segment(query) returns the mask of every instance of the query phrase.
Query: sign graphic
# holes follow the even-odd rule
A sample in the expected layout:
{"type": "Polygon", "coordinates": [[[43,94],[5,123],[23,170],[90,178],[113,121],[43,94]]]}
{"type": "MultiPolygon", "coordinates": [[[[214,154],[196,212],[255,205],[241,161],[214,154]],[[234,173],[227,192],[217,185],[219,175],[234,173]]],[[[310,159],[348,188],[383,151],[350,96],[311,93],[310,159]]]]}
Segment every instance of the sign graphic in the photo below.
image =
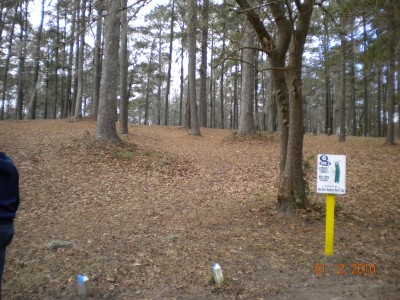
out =
{"type": "Polygon", "coordinates": [[[318,154],[317,171],[317,193],[328,194],[346,194],[346,155],[340,155],[318,154]]]}

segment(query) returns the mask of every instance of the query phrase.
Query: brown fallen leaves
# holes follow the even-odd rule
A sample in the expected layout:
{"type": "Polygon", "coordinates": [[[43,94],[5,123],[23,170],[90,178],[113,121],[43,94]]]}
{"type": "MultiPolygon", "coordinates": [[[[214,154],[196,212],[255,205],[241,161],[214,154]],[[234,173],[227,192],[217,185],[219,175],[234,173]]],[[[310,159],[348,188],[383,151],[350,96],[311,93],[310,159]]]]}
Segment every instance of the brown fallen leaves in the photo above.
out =
{"type": "MultiPolygon", "coordinates": [[[[400,252],[399,161],[400,146],[383,146],[383,139],[348,137],[346,143],[337,143],[337,137],[305,136],[304,157],[311,159],[320,153],[347,154],[347,195],[337,197],[335,233],[335,255],[329,259],[324,257],[324,196],[315,194],[315,182],[310,183],[312,208],[289,215],[283,215],[275,210],[278,183],[279,139],[277,135],[265,134],[242,138],[227,130],[203,129],[201,138],[190,136],[183,128],[131,126],[121,146],[93,143],[95,124],[89,121],[74,122],[56,121],[12,122],[0,122],[0,148],[12,156],[20,170],[22,203],[16,221],[16,236],[9,249],[2,288],[4,299],[76,299],[76,274],[89,275],[90,299],[289,299],[329,299],[333,297],[396,298],[400,282],[400,268],[398,260],[400,252]],[[355,263],[376,263],[378,270],[376,275],[339,275],[334,272],[333,264],[350,264],[355,263]],[[211,266],[217,261],[222,267],[226,281],[220,288],[210,284],[211,266]],[[55,240],[67,241],[75,246],[48,250],[43,245],[55,240]],[[327,264],[326,274],[314,274],[314,264],[327,264]]],[[[308,179],[314,181],[312,167],[308,179]]]]}

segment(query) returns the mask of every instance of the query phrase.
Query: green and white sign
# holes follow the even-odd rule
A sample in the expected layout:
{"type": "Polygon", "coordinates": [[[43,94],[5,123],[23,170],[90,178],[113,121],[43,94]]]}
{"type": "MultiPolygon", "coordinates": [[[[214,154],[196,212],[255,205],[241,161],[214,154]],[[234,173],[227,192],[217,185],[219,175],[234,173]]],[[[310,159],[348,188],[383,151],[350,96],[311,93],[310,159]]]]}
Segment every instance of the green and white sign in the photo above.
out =
{"type": "Polygon", "coordinates": [[[326,194],[346,194],[346,155],[339,155],[319,154],[317,164],[317,193],[326,194]]]}

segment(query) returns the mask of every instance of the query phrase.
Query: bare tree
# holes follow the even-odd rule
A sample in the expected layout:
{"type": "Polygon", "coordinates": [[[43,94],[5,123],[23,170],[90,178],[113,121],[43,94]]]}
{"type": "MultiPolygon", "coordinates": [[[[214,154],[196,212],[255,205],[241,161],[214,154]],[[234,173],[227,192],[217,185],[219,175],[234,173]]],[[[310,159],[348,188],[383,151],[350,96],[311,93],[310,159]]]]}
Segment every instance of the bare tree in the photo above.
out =
{"type": "Polygon", "coordinates": [[[340,38],[341,43],[340,52],[340,84],[339,107],[339,126],[340,130],[339,137],[339,142],[344,142],[346,137],[346,128],[345,123],[346,115],[345,111],[346,107],[346,101],[345,97],[346,93],[346,79],[345,81],[346,73],[346,51],[345,28],[345,19],[344,19],[342,1],[338,0],[339,7],[342,7],[342,13],[340,17],[340,23],[341,27],[340,38]]]}
{"type": "Polygon", "coordinates": [[[18,8],[19,4],[17,4],[14,11],[13,20],[9,37],[7,51],[8,53],[6,59],[4,70],[3,84],[2,95],[2,100],[1,109],[0,120],[3,120],[4,118],[5,104],[5,100],[7,88],[8,73],[9,69],[10,61],[12,54],[12,45],[14,36],[15,22],[18,10],[18,8]]]}
{"type": "Polygon", "coordinates": [[[395,70],[396,66],[395,59],[396,52],[395,37],[396,28],[395,11],[394,4],[395,0],[385,0],[385,6],[388,23],[389,34],[392,36],[389,40],[387,80],[387,127],[386,144],[390,145],[394,145],[394,116],[395,94],[395,70]]]}
{"type": "Polygon", "coordinates": [[[36,46],[35,51],[35,66],[33,82],[33,87],[32,98],[29,103],[28,108],[28,113],[25,118],[28,119],[35,119],[36,117],[37,95],[37,90],[39,82],[38,83],[39,77],[40,61],[41,59],[40,54],[40,50],[42,39],[43,28],[44,16],[45,9],[44,8],[45,0],[42,0],[41,5],[41,17],[39,26],[37,34],[36,46]]]}
{"type": "Polygon", "coordinates": [[[25,61],[25,57],[27,45],[28,29],[28,4],[29,4],[28,0],[25,3],[25,9],[23,9],[23,3],[21,3],[21,20],[23,20],[23,26],[20,27],[20,33],[19,38],[22,45],[19,49],[19,53],[18,80],[17,92],[16,115],[17,120],[22,120],[23,102],[23,83],[24,79],[25,61]]]}
{"type": "Polygon", "coordinates": [[[60,8],[61,2],[57,0],[56,7],[56,45],[53,50],[54,52],[54,65],[55,63],[54,71],[54,95],[52,103],[52,111],[51,115],[52,119],[56,119],[57,115],[57,108],[59,92],[58,90],[59,76],[58,72],[59,68],[59,62],[60,30],[60,8]]]}
{"type": "MultiPolygon", "coordinates": [[[[370,101],[368,91],[368,75],[370,66],[368,61],[365,61],[363,65],[363,76],[364,98],[364,130],[363,135],[366,137],[370,135],[370,112],[369,103],[370,101]]],[[[364,49],[368,49],[366,22],[366,18],[364,13],[362,17],[363,27],[363,45],[364,49]]]]}
{"type": "Polygon", "coordinates": [[[79,29],[80,31],[80,37],[78,53],[78,57],[77,82],[77,91],[76,96],[75,105],[74,118],[82,118],[82,108],[83,86],[83,72],[84,56],[85,36],[86,18],[85,14],[86,8],[86,0],[82,0],[81,6],[80,21],[79,29]]]}
{"type": "Polygon", "coordinates": [[[207,50],[208,42],[208,38],[209,6],[209,0],[203,0],[202,14],[201,25],[202,32],[201,49],[201,55],[200,78],[200,94],[199,105],[200,127],[207,127],[207,56],[208,48],[207,50]]]}
{"type": "MultiPolygon", "coordinates": [[[[69,36],[69,50],[68,54],[67,75],[66,90],[62,118],[65,118],[71,115],[72,103],[72,99],[73,95],[72,93],[73,79],[72,68],[74,61],[74,47],[75,43],[74,34],[76,26],[77,21],[77,17],[78,7],[74,13],[73,11],[71,22],[71,32],[69,36]]],[[[79,5],[79,0],[75,0],[73,3],[77,8],[79,5]]],[[[65,22],[67,22],[67,14],[64,15],[65,22]]]]}
{"type": "Polygon", "coordinates": [[[242,68],[242,86],[241,109],[239,123],[239,129],[238,131],[240,135],[247,135],[256,133],[254,122],[254,112],[255,90],[255,49],[254,51],[255,43],[255,34],[250,22],[247,19],[245,23],[244,36],[243,63],[242,68]]]}
{"type": "Polygon", "coordinates": [[[115,125],[116,117],[116,102],[118,86],[118,63],[120,34],[120,20],[118,16],[120,5],[120,0],[110,0],[110,4],[108,5],[107,14],[105,20],[105,49],[100,90],[99,109],[96,127],[96,140],[114,143],[120,143],[120,140],[117,134],[115,125]]]}
{"type": "Polygon", "coordinates": [[[120,108],[120,134],[128,134],[128,106],[129,102],[128,87],[128,30],[127,7],[127,0],[121,0],[121,10],[120,14],[121,24],[121,35],[120,60],[120,99],[121,103],[120,108]]]}
{"type": "Polygon", "coordinates": [[[103,0],[99,0],[97,3],[97,10],[96,31],[96,35],[93,65],[94,63],[93,74],[92,99],[92,105],[91,118],[97,119],[99,101],[100,85],[101,80],[102,52],[102,38],[103,20],[103,16],[102,16],[104,8],[103,7],[103,0]]]}
{"type": "Polygon", "coordinates": [[[149,123],[149,114],[150,100],[151,86],[151,82],[150,84],[153,68],[153,63],[155,47],[155,40],[153,40],[151,44],[151,49],[147,73],[147,78],[145,100],[145,108],[144,125],[148,125],[149,123]]]}
{"type": "Polygon", "coordinates": [[[329,16],[324,16],[323,26],[324,30],[322,41],[322,50],[325,63],[324,64],[324,69],[325,91],[325,132],[329,137],[332,133],[333,129],[333,121],[332,104],[331,85],[331,81],[330,68],[328,62],[330,59],[330,53],[329,51],[331,42],[330,38],[330,34],[328,24],[329,16]]]}
{"type": "Polygon", "coordinates": [[[188,17],[187,38],[188,36],[188,72],[189,96],[191,116],[191,133],[196,136],[200,136],[200,132],[199,125],[197,109],[196,88],[196,39],[197,17],[197,0],[189,0],[188,17]]]}
{"type": "Polygon", "coordinates": [[[167,82],[166,93],[165,97],[164,124],[166,126],[168,125],[169,105],[170,90],[171,82],[172,57],[173,48],[174,32],[175,10],[175,0],[171,0],[172,6],[171,14],[170,27],[170,35],[169,40],[170,38],[169,48],[168,61],[167,82]]]}
{"type": "Polygon", "coordinates": [[[253,26],[264,50],[269,56],[271,62],[273,82],[278,99],[280,114],[279,120],[281,141],[280,164],[280,183],[278,201],[280,208],[284,211],[289,211],[294,207],[306,207],[308,202],[305,190],[305,185],[303,171],[303,137],[304,133],[303,114],[302,79],[302,67],[304,48],[313,10],[314,0],[294,1],[273,1],[265,3],[271,10],[278,30],[276,41],[265,27],[258,14],[252,9],[247,0],[236,0],[253,26]],[[289,50],[289,61],[286,67],[286,54],[289,50]],[[294,8],[298,13],[294,18],[294,8]]]}

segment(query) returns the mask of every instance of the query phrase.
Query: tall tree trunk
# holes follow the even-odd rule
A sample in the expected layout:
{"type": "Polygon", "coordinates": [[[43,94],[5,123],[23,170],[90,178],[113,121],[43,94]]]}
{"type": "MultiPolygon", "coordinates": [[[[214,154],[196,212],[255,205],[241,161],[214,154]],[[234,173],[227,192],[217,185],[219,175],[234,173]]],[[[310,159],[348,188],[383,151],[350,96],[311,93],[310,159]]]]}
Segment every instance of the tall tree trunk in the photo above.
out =
{"type": "Polygon", "coordinates": [[[239,74],[239,67],[238,63],[235,63],[234,83],[233,100],[233,129],[238,129],[239,125],[239,120],[238,122],[239,114],[239,101],[238,92],[239,86],[238,88],[239,82],[238,84],[239,74]]]}
{"type": "MultiPolygon", "coordinates": [[[[215,95],[216,89],[216,88],[215,67],[214,69],[213,66],[210,71],[210,85],[209,89],[210,97],[210,126],[211,128],[215,128],[215,99],[216,93],[215,95]]],[[[213,62],[214,40],[214,33],[212,29],[211,30],[211,62],[213,62]]]]}
{"type": "Polygon", "coordinates": [[[65,74],[64,74],[67,67],[66,66],[67,53],[66,50],[66,41],[67,37],[66,32],[66,28],[67,24],[64,23],[62,35],[62,53],[61,58],[62,56],[61,68],[62,72],[61,73],[61,86],[60,105],[59,103],[60,111],[60,118],[63,118],[64,114],[64,110],[65,92],[66,94],[65,87],[65,78],[66,78],[65,74]]]}
{"type": "Polygon", "coordinates": [[[4,24],[3,19],[4,17],[3,12],[5,1],[1,1],[0,4],[0,45],[2,45],[2,40],[4,24]]]}
{"type": "Polygon", "coordinates": [[[354,33],[356,29],[355,26],[355,22],[353,18],[352,21],[352,28],[351,41],[352,39],[351,56],[350,78],[351,86],[351,113],[349,113],[350,120],[352,121],[348,123],[351,124],[351,134],[354,136],[358,135],[357,134],[357,130],[356,109],[356,71],[355,73],[356,67],[356,61],[355,52],[356,44],[356,40],[354,37],[354,33]]]}
{"type": "MultiPolygon", "coordinates": [[[[397,95],[399,95],[400,91],[400,77],[398,74],[397,79],[397,87],[395,93],[397,95]]],[[[397,103],[397,116],[400,116],[400,103],[398,100],[397,103]]],[[[397,122],[398,126],[398,133],[397,135],[399,139],[400,137],[400,120],[397,122]]],[[[400,47],[400,44],[397,46],[400,47]]]]}
{"type": "MultiPolygon", "coordinates": [[[[388,92],[388,88],[387,83],[382,85],[382,95],[383,93],[382,100],[382,136],[386,137],[387,135],[387,104],[388,92]]],[[[388,79],[388,71],[389,67],[387,65],[385,74],[386,78],[386,83],[388,79]]]]}
{"type": "Polygon", "coordinates": [[[128,111],[129,97],[127,93],[128,91],[128,30],[127,7],[127,0],[121,0],[121,10],[120,14],[121,24],[121,34],[120,59],[120,99],[121,103],[120,108],[120,134],[128,134],[128,111]]]}
{"type": "Polygon", "coordinates": [[[80,33],[80,37],[78,54],[78,58],[77,81],[77,90],[75,103],[75,107],[74,118],[82,118],[82,108],[83,86],[83,74],[84,54],[85,40],[86,14],[85,16],[86,8],[86,0],[82,0],[81,6],[80,23],[79,27],[80,33]]]}
{"type": "Polygon", "coordinates": [[[340,83],[340,87],[339,108],[339,131],[340,129],[339,138],[339,142],[344,142],[346,138],[346,97],[345,99],[346,91],[346,83],[345,78],[346,74],[345,67],[346,62],[345,59],[345,40],[342,34],[341,41],[341,60],[340,83]]]}
{"type": "MultiPolygon", "coordinates": [[[[272,99],[272,97],[268,97],[267,99],[266,86],[266,77],[265,72],[261,72],[261,96],[263,100],[262,101],[262,121],[261,130],[264,131],[270,131],[268,115],[267,114],[267,101],[271,101],[272,99]]],[[[273,125],[271,125],[271,128],[273,128],[273,125]]],[[[270,94],[272,94],[271,92],[270,90],[270,94]]]]}
{"type": "Polygon", "coordinates": [[[191,129],[191,117],[190,100],[190,88],[188,83],[187,96],[187,100],[185,104],[186,111],[185,112],[185,128],[187,129],[191,129]]]}
{"type": "MultiPolygon", "coordinates": [[[[255,52],[254,48],[255,44],[254,39],[254,30],[251,26],[251,24],[247,19],[245,23],[244,38],[243,60],[242,67],[242,92],[240,112],[239,127],[238,133],[241,135],[249,135],[255,133],[254,116],[255,85],[255,71],[254,67],[255,61],[255,52]]],[[[250,2],[250,5],[253,6],[253,3],[250,2]]]]}
{"type": "Polygon", "coordinates": [[[172,58],[173,47],[174,33],[175,10],[175,0],[171,0],[172,9],[171,13],[170,32],[170,38],[168,60],[167,82],[166,93],[165,102],[164,121],[164,125],[167,126],[168,125],[169,105],[170,90],[171,80],[172,58]]]}
{"type": "Polygon", "coordinates": [[[386,140],[386,144],[390,145],[394,145],[394,114],[395,92],[395,75],[394,77],[395,69],[395,64],[394,53],[391,53],[389,59],[389,66],[387,80],[387,127],[386,140]]]}
{"type": "Polygon", "coordinates": [[[43,118],[46,119],[48,118],[48,96],[49,90],[50,74],[49,76],[50,70],[50,62],[51,58],[50,53],[50,48],[47,49],[46,68],[46,82],[44,106],[44,114],[43,118]]]}
{"type": "Polygon", "coordinates": [[[220,128],[223,129],[225,128],[225,118],[224,113],[225,115],[224,109],[225,111],[225,106],[224,101],[225,103],[224,84],[224,77],[225,69],[225,65],[224,61],[221,65],[221,70],[219,86],[220,102],[220,128]]]}
{"type": "Polygon", "coordinates": [[[158,34],[158,43],[159,41],[158,48],[158,77],[157,96],[157,125],[161,125],[161,117],[162,103],[161,99],[162,79],[162,33],[162,29],[161,25],[158,26],[160,26],[158,34]]]}
{"type": "Polygon", "coordinates": [[[100,90],[100,96],[98,117],[96,127],[96,140],[114,143],[119,143],[120,141],[116,131],[115,121],[116,109],[116,101],[118,90],[118,59],[119,49],[120,27],[118,14],[120,10],[120,0],[112,0],[107,9],[107,14],[105,22],[105,47],[104,60],[102,72],[102,78],[100,90]]]}
{"type": "Polygon", "coordinates": [[[377,114],[377,136],[380,137],[382,136],[382,122],[381,118],[382,96],[382,70],[380,66],[378,66],[377,75],[378,82],[377,83],[377,106],[376,110],[377,114]]]}
{"type": "MultiPolygon", "coordinates": [[[[182,34],[181,41],[181,45],[180,64],[181,65],[180,72],[180,91],[179,110],[179,126],[182,126],[183,105],[184,83],[184,43],[184,34],[182,34]]],[[[184,25],[182,25],[181,28],[181,32],[184,32],[184,25]]]]}
{"type": "MultiPolygon", "coordinates": [[[[269,77],[269,88],[270,93],[269,94],[267,107],[267,111],[266,113],[264,108],[264,115],[267,115],[267,130],[270,132],[276,132],[278,129],[278,125],[277,127],[278,121],[277,119],[278,115],[277,100],[278,96],[275,89],[274,81],[270,79],[272,79],[273,78],[272,73],[269,77]]],[[[263,80],[263,84],[265,85],[265,83],[263,80]]]]}
{"type": "Polygon", "coordinates": [[[198,117],[197,105],[196,92],[196,40],[197,18],[197,0],[189,0],[187,37],[188,39],[188,80],[189,96],[191,116],[191,134],[195,136],[200,136],[199,122],[198,117]]]}
{"type": "Polygon", "coordinates": [[[37,91],[39,83],[38,78],[39,80],[40,60],[41,60],[40,53],[40,49],[42,38],[43,27],[44,17],[44,6],[45,0],[42,0],[41,5],[41,17],[37,35],[35,50],[35,67],[33,81],[33,87],[32,98],[29,103],[28,108],[28,112],[25,118],[30,119],[35,119],[36,117],[37,95],[37,91]]]}
{"type": "Polygon", "coordinates": [[[23,26],[20,27],[20,33],[19,38],[21,45],[18,56],[19,57],[18,72],[17,100],[16,107],[16,116],[15,114],[17,120],[22,120],[23,116],[22,111],[23,113],[23,109],[24,87],[23,85],[24,81],[25,59],[26,50],[27,46],[28,30],[28,9],[29,1],[25,0],[25,11],[23,8],[23,2],[20,7],[21,11],[21,20],[23,20],[23,26]]]}
{"type": "Polygon", "coordinates": [[[100,85],[101,80],[102,52],[102,42],[103,16],[103,0],[99,0],[97,4],[97,9],[96,32],[96,36],[94,54],[93,82],[92,91],[92,105],[91,118],[97,119],[99,101],[100,85]]]}
{"type": "MultiPolygon", "coordinates": [[[[224,81],[225,67],[225,63],[223,62],[221,63],[220,76],[219,88],[220,96],[220,128],[223,129],[225,128],[225,120],[224,111],[225,107],[224,103],[225,101],[224,88],[224,81]]],[[[225,50],[225,40],[224,38],[223,43],[222,52],[226,51],[225,50]]]]}
{"type": "Polygon", "coordinates": [[[308,203],[305,191],[305,185],[303,171],[303,143],[304,133],[303,110],[302,81],[302,59],[305,44],[314,4],[314,0],[305,0],[302,5],[298,7],[299,11],[299,17],[297,25],[293,32],[292,37],[291,46],[289,52],[288,76],[287,81],[289,93],[289,132],[285,167],[281,181],[279,198],[278,199],[282,209],[286,211],[294,207],[302,208],[307,207],[308,203]]]}
{"type": "Polygon", "coordinates": [[[144,125],[148,125],[149,124],[148,120],[149,116],[149,100],[151,88],[150,84],[150,80],[152,75],[152,69],[154,53],[155,44],[155,40],[153,40],[151,48],[150,59],[149,58],[148,70],[146,87],[145,102],[145,108],[144,125]]]}
{"type": "MultiPolygon", "coordinates": [[[[7,15],[9,10],[10,10],[7,6],[5,1],[0,1],[0,45],[3,45],[3,30],[5,26],[5,24],[4,20],[7,15]]],[[[4,76],[2,79],[4,80],[4,76]]],[[[4,86],[3,87],[4,89],[4,86]]]]}
{"type": "MultiPolygon", "coordinates": [[[[289,92],[285,70],[286,64],[286,56],[290,43],[292,33],[290,29],[290,24],[285,20],[281,20],[286,23],[280,25],[283,30],[279,40],[277,43],[277,49],[272,54],[270,59],[271,61],[272,73],[271,75],[275,93],[277,98],[278,117],[280,140],[280,173],[282,178],[286,163],[288,143],[289,133],[289,92]]],[[[283,9],[279,7],[279,12],[277,9],[276,15],[281,17],[284,13],[283,9]]],[[[279,194],[277,199],[280,199],[279,194]]],[[[282,187],[282,180],[280,185],[282,187]]]]}
{"type": "MultiPolygon", "coordinates": [[[[346,121],[345,123],[346,118],[345,107],[346,101],[345,97],[346,93],[346,85],[345,87],[346,81],[345,79],[346,75],[346,57],[345,53],[346,51],[345,28],[345,23],[344,14],[342,13],[340,17],[341,28],[340,39],[341,43],[340,52],[340,66],[341,64],[340,73],[340,86],[339,109],[339,126],[340,130],[339,137],[339,142],[344,142],[346,137],[346,121]]],[[[338,0],[339,7],[342,7],[342,1],[338,0]]]]}
{"type": "MultiPolygon", "coordinates": [[[[254,115],[255,129],[258,130],[260,129],[259,122],[259,75],[258,71],[259,65],[259,59],[258,54],[259,56],[259,51],[255,51],[255,61],[254,65],[255,69],[254,91],[254,98],[255,96],[254,103],[254,115]]],[[[249,24],[250,26],[252,25],[250,24],[249,24]]],[[[255,34],[254,37],[255,39],[255,34]]]]}
{"type": "Polygon", "coordinates": [[[12,45],[14,36],[15,22],[18,11],[18,7],[19,5],[18,3],[15,7],[13,18],[13,22],[11,26],[8,43],[6,60],[4,70],[3,82],[2,97],[2,103],[1,108],[0,121],[4,119],[6,95],[7,88],[8,74],[10,61],[12,54],[12,45]]]}
{"type": "Polygon", "coordinates": [[[200,96],[199,103],[200,125],[202,127],[207,127],[207,55],[208,50],[207,48],[208,44],[208,40],[209,6],[209,0],[203,0],[202,15],[202,30],[201,51],[201,55],[200,78],[200,96]]]}
{"type": "Polygon", "coordinates": [[[54,49],[54,60],[55,64],[54,71],[54,95],[52,103],[52,119],[56,119],[57,115],[58,95],[58,82],[59,58],[60,36],[60,6],[61,4],[59,0],[56,5],[56,46],[54,49]]]}
{"type": "Polygon", "coordinates": [[[324,32],[323,43],[322,48],[323,46],[324,68],[325,90],[325,132],[329,137],[333,131],[333,116],[332,107],[331,84],[331,80],[329,64],[330,56],[330,34],[328,25],[328,21],[329,17],[325,15],[324,20],[324,32]]]}
{"type": "MultiPolygon", "coordinates": [[[[225,125],[224,108],[224,82],[225,64],[224,59],[221,65],[220,72],[220,84],[219,88],[220,92],[220,128],[224,130],[225,125]]],[[[225,54],[226,42],[226,26],[227,28],[226,20],[223,20],[223,26],[222,31],[223,29],[222,44],[222,56],[226,55],[225,54]]],[[[224,0],[224,6],[226,5],[226,1],[224,0]]]]}
{"type": "Polygon", "coordinates": [[[395,98],[395,71],[396,66],[395,59],[396,61],[395,52],[396,47],[395,40],[395,34],[396,26],[395,15],[393,14],[394,10],[393,0],[386,0],[385,4],[387,13],[388,23],[388,30],[391,37],[389,40],[389,45],[388,50],[389,58],[387,74],[387,127],[386,144],[390,145],[394,145],[394,108],[396,99],[395,98]]]}
{"type": "MultiPolygon", "coordinates": [[[[72,13],[71,28],[71,33],[69,36],[69,48],[68,61],[67,76],[66,91],[65,96],[63,113],[62,118],[66,118],[66,117],[70,116],[72,107],[72,89],[73,85],[72,83],[73,77],[72,72],[72,68],[74,61],[74,47],[75,41],[74,37],[76,25],[77,15],[79,3],[80,0],[75,0],[74,5],[75,3],[76,11],[72,13]]],[[[67,15],[65,12],[65,22],[67,22],[67,15]]]]}
{"type": "MultiPolygon", "coordinates": [[[[69,115],[74,117],[75,115],[76,101],[78,93],[79,77],[79,57],[80,45],[80,41],[79,34],[78,36],[75,40],[75,52],[74,71],[72,81],[72,85],[73,85],[72,89],[71,104],[71,108],[70,110],[69,115]]],[[[80,32],[81,28],[80,27],[80,11],[81,1],[83,0],[77,0],[76,19],[76,24],[77,32],[80,32]]]]}
{"type": "Polygon", "coordinates": [[[230,125],[229,126],[230,129],[234,129],[234,122],[235,122],[234,118],[234,114],[235,96],[234,92],[235,88],[235,84],[236,84],[234,81],[233,92],[232,90],[232,86],[229,86],[229,91],[231,92],[227,92],[231,95],[230,98],[230,109],[229,114],[230,112],[229,121],[230,125]]]}
{"type": "MultiPolygon", "coordinates": [[[[370,114],[369,109],[369,105],[368,84],[368,80],[369,64],[368,62],[364,62],[363,67],[364,99],[364,134],[362,135],[367,136],[366,137],[370,135],[370,120],[369,116],[370,114]]],[[[365,15],[364,13],[362,18],[363,22],[363,46],[365,50],[365,52],[368,46],[367,39],[366,20],[365,15]]]]}

